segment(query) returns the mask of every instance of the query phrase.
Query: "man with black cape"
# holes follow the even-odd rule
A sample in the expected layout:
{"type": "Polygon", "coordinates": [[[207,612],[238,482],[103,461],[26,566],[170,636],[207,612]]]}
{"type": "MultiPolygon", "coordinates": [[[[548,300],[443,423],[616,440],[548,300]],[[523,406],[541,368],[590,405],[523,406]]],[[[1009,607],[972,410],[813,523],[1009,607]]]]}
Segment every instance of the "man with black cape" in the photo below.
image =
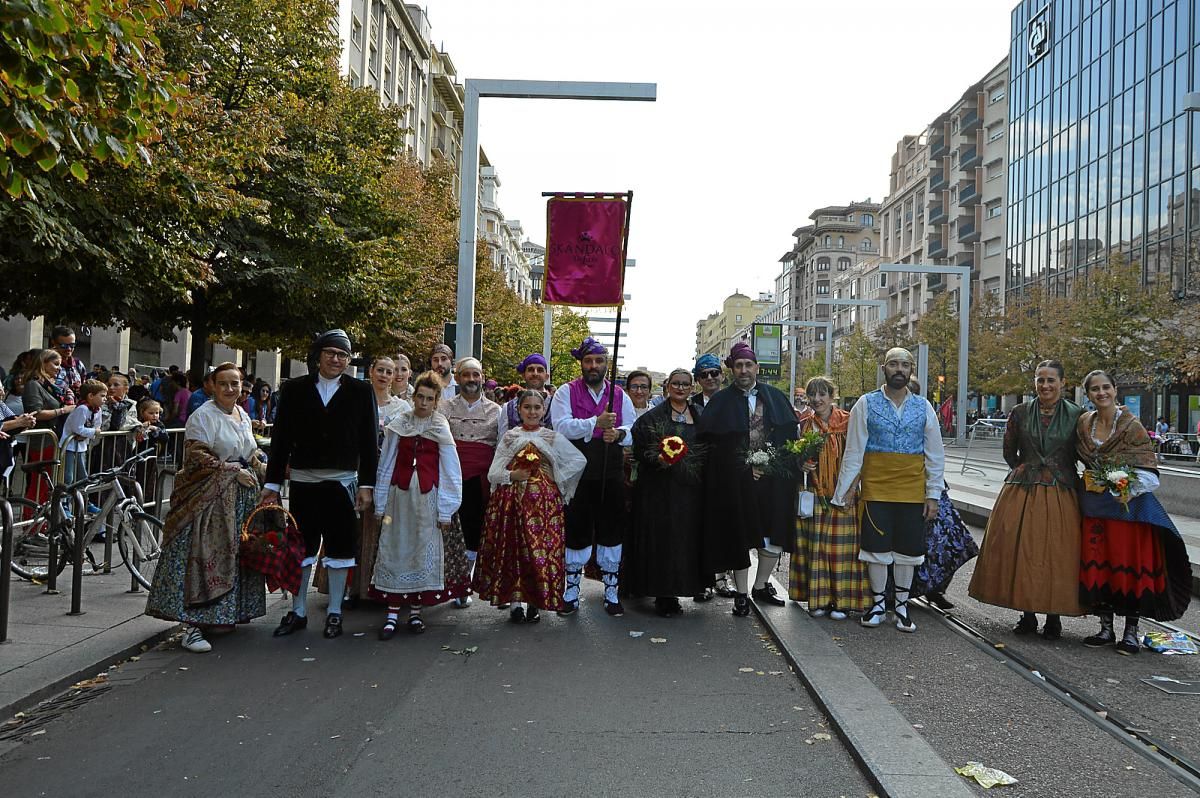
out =
{"type": "Polygon", "coordinates": [[[737,342],[725,362],[732,372],[733,384],[713,394],[698,422],[697,438],[709,448],[705,472],[703,554],[705,572],[733,571],[736,591],[732,613],[736,616],[749,615],[748,578],[751,548],[758,548],[758,564],[752,594],[755,599],[778,607],[785,604],[768,581],[784,550],[793,551],[798,493],[798,477],[774,473],[772,467],[751,467],[747,461],[750,453],[764,451],[768,443],[779,451],[798,434],[796,416],[785,393],[758,380],[758,363],[754,352],[745,342],[737,342]]]}

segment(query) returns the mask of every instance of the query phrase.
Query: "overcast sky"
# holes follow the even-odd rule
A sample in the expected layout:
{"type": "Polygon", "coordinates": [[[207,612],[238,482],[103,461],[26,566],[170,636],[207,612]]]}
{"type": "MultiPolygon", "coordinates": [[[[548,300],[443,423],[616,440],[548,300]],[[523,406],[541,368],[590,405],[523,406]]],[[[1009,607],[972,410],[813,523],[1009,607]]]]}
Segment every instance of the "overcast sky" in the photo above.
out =
{"type": "Polygon", "coordinates": [[[779,257],[793,245],[791,234],[817,207],[885,197],[891,153],[902,134],[919,132],[1007,54],[1012,0],[853,0],[846,2],[779,0],[427,0],[426,6],[435,42],[449,53],[461,78],[584,80],[657,83],[657,103],[482,99],[480,142],[501,178],[500,205],[507,219],[520,219],[529,238],[545,244],[545,203],[541,191],[634,191],[629,254],[638,264],[627,276],[629,335],[623,363],[665,371],[692,363],[696,321],[714,311],[735,289],[752,296],[773,289],[779,257]]]}

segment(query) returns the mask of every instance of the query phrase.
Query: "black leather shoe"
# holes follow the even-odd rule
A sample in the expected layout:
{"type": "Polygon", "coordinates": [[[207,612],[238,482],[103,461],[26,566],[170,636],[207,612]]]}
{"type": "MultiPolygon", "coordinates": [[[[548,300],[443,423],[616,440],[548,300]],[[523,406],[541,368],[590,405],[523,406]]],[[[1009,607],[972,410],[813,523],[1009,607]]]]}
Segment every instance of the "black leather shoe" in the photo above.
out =
{"type": "Polygon", "coordinates": [[[768,582],[763,588],[753,588],[751,594],[755,601],[768,604],[774,606],[782,607],[786,605],[786,601],[778,596],[772,584],[768,582]]]}
{"type": "Polygon", "coordinates": [[[579,603],[578,599],[573,601],[568,601],[564,603],[564,608],[556,612],[561,617],[571,616],[577,612],[579,608],[579,603]]]}
{"type": "Polygon", "coordinates": [[[273,632],[273,637],[286,636],[298,631],[304,630],[307,626],[307,617],[302,617],[298,616],[293,612],[289,611],[282,619],[280,623],[273,632]]]}
{"type": "Polygon", "coordinates": [[[398,620],[394,619],[388,619],[378,633],[379,640],[384,641],[390,640],[395,636],[397,628],[398,620]]]}
{"type": "Polygon", "coordinates": [[[525,610],[525,623],[530,624],[538,623],[541,619],[540,612],[538,608],[530,606],[525,610]]]}
{"type": "Polygon", "coordinates": [[[939,609],[945,611],[953,609],[955,605],[947,599],[943,593],[937,592],[931,592],[926,595],[926,600],[939,609]]]}
{"type": "Polygon", "coordinates": [[[604,607],[607,614],[613,617],[620,617],[624,615],[624,608],[620,601],[614,602],[608,602],[607,599],[604,603],[604,607]]]}
{"type": "Polygon", "coordinates": [[[714,590],[710,587],[706,587],[703,591],[693,596],[693,601],[697,603],[704,603],[712,600],[714,596],[714,590]]]}
{"type": "Polygon", "coordinates": [[[739,594],[735,593],[732,614],[737,617],[745,617],[749,615],[751,610],[749,598],[746,594],[739,594]]]}
{"type": "Polygon", "coordinates": [[[1033,613],[1023,613],[1020,619],[1012,631],[1016,634],[1019,635],[1033,634],[1037,632],[1037,616],[1033,613]]]}
{"type": "Polygon", "coordinates": [[[526,619],[525,610],[521,607],[515,607],[510,610],[510,621],[517,624],[524,623],[526,619]]]}
{"type": "Polygon", "coordinates": [[[326,639],[332,639],[342,635],[342,618],[340,614],[328,614],[326,620],[323,635],[326,639]]]}
{"type": "Polygon", "coordinates": [[[670,598],[664,598],[660,597],[655,599],[654,604],[656,613],[661,617],[672,617],[680,613],[680,608],[677,600],[670,598]]]}
{"type": "Polygon", "coordinates": [[[1053,615],[1049,615],[1042,629],[1042,636],[1047,640],[1059,640],[1062,636],[1062,625],[1059,616],[1053,615]]]}

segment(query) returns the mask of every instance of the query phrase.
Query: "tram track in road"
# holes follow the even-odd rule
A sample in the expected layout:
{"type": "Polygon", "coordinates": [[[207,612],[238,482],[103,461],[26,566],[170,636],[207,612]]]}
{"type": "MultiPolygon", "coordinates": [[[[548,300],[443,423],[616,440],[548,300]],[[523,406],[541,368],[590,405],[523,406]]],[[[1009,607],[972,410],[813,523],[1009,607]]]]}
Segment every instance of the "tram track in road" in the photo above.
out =
{"type": "MultiPolygon", "coordinates": [[[[952,611],[942,611],[923,599],[914,599],[915,603],[928,611],[931,617],[968,640],[976,647],[1119,741],[1142,758],[1164,770],[1177,781],[1200,793],[1200,762],[1152,735],[1148,729],[1140,728],[1102,701],[1047,670],[1026,654],[1011,648],[1007,642],[994,639],[952,611]]],[[[1200,638],[1194,633],[1171,624],[1154,621],[1155,625],[1187,635],[1192,641],[1200,643],[1200,638]]]]}

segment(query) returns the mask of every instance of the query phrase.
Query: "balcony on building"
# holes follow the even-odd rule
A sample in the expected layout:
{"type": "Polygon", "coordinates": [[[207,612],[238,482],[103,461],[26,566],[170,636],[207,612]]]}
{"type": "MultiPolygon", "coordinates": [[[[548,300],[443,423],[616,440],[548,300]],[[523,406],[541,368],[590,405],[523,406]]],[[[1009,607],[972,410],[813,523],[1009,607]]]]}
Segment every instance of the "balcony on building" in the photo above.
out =
{"type": "Polygon", "coordinates": [[[940,167],[930,170],[929,192],[937,191],[946,185],[945,171],[940,167]]]}
{"type": "Polygon", "coordinates": [[[928,222],[930,225],[939,224],[945,222],[947,217],[944,203],[938,203],[938,204],[930,206],[928,222]]]}
{"type": "Polygon", "coordinates": [[[929,145],[929,156],[930,161],[940,158],[949,152],[944,133],[935,134],[930,140],[929,145]]]}
{"type": "Polygon", "coordinates": [[[977,205],[980,201],[980,195],[975,178],[970,178],[959,188],[958,199],[959,205],[963,207],[977,205]]]}
{"type": "Polygon", "coordinates": [[[434,118],[441,124],[447,126],[451,126],[455,123],[446,105],[442,100],[435,96],[431,105],[431,112],[434,118]]]}
{"type": "Polygon", "coordinates": [[[959,168],[965,170],[974,168],[980,165],[982,156],[979,150],[974,144],[960,151],[959,156],[959,168]]]}
{"type": "Polygon", "coordinates": [[[973,276],[978,274],[978,270],[976,266],[976,247],[972,246],[966,249],[958,251],[955,256],[955,265],[960,266],[967,266],[971,268],[973,276]]]}
{"type": "Polygon", "coordinates": [[[973,212],[968,212],[959,217],[957,224],[957,241],[964,244],[973,243],[980,239],[980,225],[977,223],[976,216],[973,212]]]}
{"type": "Polygon", "coordinates": [[[974,133],[981,125],[982,120],[981,115],[977,107],[967,109],[960,118],[959,125],[959,133],[964,136],[974,133]]]}
{"type": "Polygon", "coordinates": [[[931,258],[941,258],[946,257],[947,253],[946,245],[944,240],[940,234],[936,235],[930,235],[927,240],[927,255],[931,258]]]}

